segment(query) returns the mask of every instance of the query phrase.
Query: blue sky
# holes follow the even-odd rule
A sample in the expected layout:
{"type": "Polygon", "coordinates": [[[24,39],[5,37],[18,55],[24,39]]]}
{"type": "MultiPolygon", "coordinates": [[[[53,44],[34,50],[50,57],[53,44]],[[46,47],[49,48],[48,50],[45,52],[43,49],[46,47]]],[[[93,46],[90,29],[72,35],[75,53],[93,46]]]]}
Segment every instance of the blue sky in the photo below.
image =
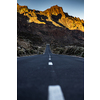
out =
{"type": "Polygon", "coordinates": [[[80,19],[84,19],[84,0],[17,0],[17,3],[20,5],[24,5],[28,6],[29,9],[33,9],[43,11],[47,9],[48,8],[49,8],[54,5],[57,5],[63,8],[63,11],[68,13],[70,15],[75,17],[79,17],[80,19]]]}

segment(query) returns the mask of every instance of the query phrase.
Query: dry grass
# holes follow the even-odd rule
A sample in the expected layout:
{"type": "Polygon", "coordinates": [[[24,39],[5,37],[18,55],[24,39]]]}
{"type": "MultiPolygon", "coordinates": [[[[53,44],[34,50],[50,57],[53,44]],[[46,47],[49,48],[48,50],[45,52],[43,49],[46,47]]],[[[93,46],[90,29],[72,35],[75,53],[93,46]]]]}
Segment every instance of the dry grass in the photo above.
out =
{"type": "Polygon", "coordinates": [[[17,56],[25,56],[32,55],[43,54],[45,50],[45,47],[43,46],[39,46],[41,48],[37,48],[39,47],[37,46],[33,46],[33,48],[26,49],[22,47],[17,47],[17,56]]]}
{"type": "Polygon", "coordinates": [[[82,57],[84,57],[84,47],[72,46],[58,47],[54,47],[52,46],[51,48],[53,53],[58,54],[70,55],[74,55],[82,57]]]}

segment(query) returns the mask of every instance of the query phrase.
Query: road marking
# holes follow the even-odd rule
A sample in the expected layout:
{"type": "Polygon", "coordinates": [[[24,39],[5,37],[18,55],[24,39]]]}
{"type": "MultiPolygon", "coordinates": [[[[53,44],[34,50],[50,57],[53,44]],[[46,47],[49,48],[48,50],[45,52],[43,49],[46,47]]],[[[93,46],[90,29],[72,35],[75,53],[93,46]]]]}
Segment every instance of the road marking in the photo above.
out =
{"type": "Polygon", "coordinates": [[[49,59],[51,57],[49,54],[49,59]]]}
{"type": "Polygon", "coordinates": [[[51,58],[48,59],[51,60],[51,58]]]}
{"type": "Polygon", "coordinates": [[[52,62],[48,62],[48,65],[53,65],[53,63],[52,62]]]}
{"type": "Polygon", "coordinates": [[[53,86],[49,86],[48,89],[48,100],[65,100],[60,86],[58,85],[51,85],[53,86]]]}

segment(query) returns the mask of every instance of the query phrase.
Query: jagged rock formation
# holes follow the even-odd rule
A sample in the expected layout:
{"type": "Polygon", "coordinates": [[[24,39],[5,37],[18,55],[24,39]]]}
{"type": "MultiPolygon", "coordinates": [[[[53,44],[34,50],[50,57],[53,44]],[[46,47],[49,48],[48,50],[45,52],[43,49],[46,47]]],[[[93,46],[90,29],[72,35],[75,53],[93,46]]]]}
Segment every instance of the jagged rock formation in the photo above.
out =
{"type": "Polygon", "coordinates": [[[56,6],[58,5],[53,6],[50,8],[44,11],[31,10],[27,8],[29,7],[25,6],[20,6],[18,3],[17,6],[17,11],[19,14],[23,14],[23,15],[28,17],[30,19],[26,21],[30,23],[31,23],[33,22],[39,24],[45,24],[50,23],[58,27],[64,28],[68,28],[70,30],[79,30],[83,32],[84,32],[84,20],[80,20],[80,18],[73,17],[68,15],[68,13],[63,12],[63,11],[62,7],[56,6]]]}
{"type": "MultiPolygon", "coordinates": [[[[84,21],[81,20],[77,18],[74,18],[70,16],[66,13],[63,12],[62,8],[57,6],[57,5],[48,9],[44,11],[29,10],[27,6],[21,6],[17,4],[17,43],[18,49],[21,48],[23,48],[24,51],[29,49],[32,50],[33,48],[33,46],[41,45],[45,45],[47,43],[58,46],[62,46],[73,45],[83,46],[84,44],[84,32],[80,30],[73,29],[71,30],[66,26],[65,25],[60,23],[61,20],[63,24],[64,23],[63,20],[64,20],[63,18],[67,19],[67,18],[72,21],[76,20],[77,23],[83,23],[84,25],[84,21]],[[59,9],[56,9],[57,8],[59,9]]],[[[68,25],[71,27],[70,25],[71,23],[68,25]]]]}

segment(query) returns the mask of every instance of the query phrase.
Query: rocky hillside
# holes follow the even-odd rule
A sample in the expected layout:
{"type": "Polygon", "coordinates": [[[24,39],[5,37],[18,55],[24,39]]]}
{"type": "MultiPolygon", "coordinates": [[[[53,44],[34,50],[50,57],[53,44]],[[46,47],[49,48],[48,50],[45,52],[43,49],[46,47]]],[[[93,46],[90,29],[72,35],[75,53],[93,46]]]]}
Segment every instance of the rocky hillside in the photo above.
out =
{"type": "Polygon", "coordinates": [[[64,13],[62,7],[58,7],[57,5],[50,8],[44,11],[40,11],[28,9],[28,7],[26,6],[20,6],[18,3],[17,5],[17,44],[18,48],[17,48],[19,53],[20,53],[19,51],[24,52],[24,55],[28,50],[28,52],[33,50],[35,47],[40,46],[45,46],[46,43],[48,43],[52,45],[61,46],[74,45],[79,46],[83,46],[84,44],[84,21],[79,19],[80,18],[75,18],[71,16],[70,16],[66,13],[64,13]]]}
{"type": "Polygon", "coordinates": [[[49,22],[51,22],[53,25],[64,28],[67,28],[71,30],[82,30],[80,31],[84,32],[84,20],[81,20],[78,18],[67,15],[69,14],[64,12],[63,11],[62,7],[56,6],[58,5],[53,6],[50,8],[44,11],[40,11],[28,9],[28,7],[26,6],[20,6],[18,3],[17,5],[17,12],[24,15],[25,16],[26,16],[30,19],[26,21],[30,22],[29,23],[33,22],[39,24],[45,24],[49,22]]]}

